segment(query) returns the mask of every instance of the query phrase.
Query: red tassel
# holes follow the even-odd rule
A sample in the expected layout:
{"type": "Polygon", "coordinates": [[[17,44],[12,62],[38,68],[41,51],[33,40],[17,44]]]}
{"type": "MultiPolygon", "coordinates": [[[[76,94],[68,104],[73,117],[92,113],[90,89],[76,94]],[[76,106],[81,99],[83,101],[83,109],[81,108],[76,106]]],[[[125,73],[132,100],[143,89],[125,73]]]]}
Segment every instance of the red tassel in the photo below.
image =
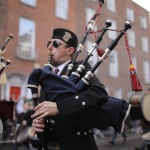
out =
{"type": "Polygon", "coordinates": [[[101,48],[99,48],[101,47],[97,48],[97,52],[99,57],[102,57],[105,51],[101,48]]]}
{"type": "Polygon", "coordinates": [[[142,91],[142,87],[137,74],[133,64],[130,64],[130,77],[131,81],[132,91],[137,91],[135,92],[142,91]]]}
{"type": "MultiPolygon", "coordinates": [[[[97,53],[99,57],[102,57],[105,52],[104,49],[103,50],[100,46],[98,49],[97,47],[97,53]]],[[[108,54],[107,56],[103,59],[107,59],[108,58],[108,54]]]]}

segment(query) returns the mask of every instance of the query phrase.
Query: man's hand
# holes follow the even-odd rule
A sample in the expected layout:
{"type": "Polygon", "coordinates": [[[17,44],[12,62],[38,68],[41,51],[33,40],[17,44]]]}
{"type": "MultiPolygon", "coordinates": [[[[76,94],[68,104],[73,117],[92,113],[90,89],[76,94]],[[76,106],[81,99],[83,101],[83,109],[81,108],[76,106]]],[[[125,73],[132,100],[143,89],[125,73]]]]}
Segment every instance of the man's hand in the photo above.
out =
{"type": "Polygon", "coordinates": [[[47,101],[45,101],[41,103],[36,106],[34,110],[35,110],[35,113],[30,117],[32,118],[36,118],[41,120],[42,119],[43,119],[48,116],[53,116],[58,114],[59,112],[57,108],[57,106],[55,102],[47,101]]]}
{"type": "Polygon", "coordinates": [[[43,132],[44,130],[45,125],[44,124],[43,122],[45,122],[41,119],[34,119],[32,123],[32,128],[35,133],[43,132]]]}

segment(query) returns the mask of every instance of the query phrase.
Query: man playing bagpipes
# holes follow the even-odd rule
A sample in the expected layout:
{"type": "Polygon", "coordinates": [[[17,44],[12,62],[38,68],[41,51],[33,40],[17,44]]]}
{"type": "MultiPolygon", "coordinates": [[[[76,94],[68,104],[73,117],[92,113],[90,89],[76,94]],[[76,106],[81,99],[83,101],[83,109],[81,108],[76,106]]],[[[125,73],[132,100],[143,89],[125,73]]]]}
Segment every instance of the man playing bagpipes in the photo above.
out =
{"type": "MultiPolygon", "coordinates": [[[[35,112],[32,116],[34,119],[32,125],[36,133],[45,132],[45,125],[43,120],[46,116],[46,122],[49,124],[46,130],[46,138],[50,137],[50,141],[55,142],[60,143],[58,149],[56,144],[54,149],[71,150],[84,150],[82,149],[91,150],[97,150],[96,144],[94,140],[93,134],[91,129],[96,127],[102,129],[112,126],[119,132],[121,132],[122,124],[125,120],[130,106],[126,101],[122,100],[117,100],[114,98],[108,96],[106,91],[102,83],[98,79],[95,74],[91,79],[86,87],[79,92],[75,93],[68,93],[58,92],[63,90],[56,86],[60,84],[59,82],[53,82],[53,78],[50,77],[56,76],[52,71],[47,69],[46,72],[49,76],[46,75],[46,80],[41,76],[40,84],[43,84],[41,87],[44,87],[44,82],[47,84],[54,84],[56,87],[53,92],[58,94],[53,100],[49,96],[49,92],[46,91],[48,87],[45,87],[41,95],[40,102],[35,108],[35,112]]],[[[71,60],[75,50],[77,46],[78,40],[74,33],[66,29],[54,29],[52,37],[48,45],[49,53],[53,60],[52,64],[55,70],[56,66],[59,70],[58,75],[64,75],[67,68],[67,65],[71,60]]],[[[31,78],[29,77],[28,84],[28,88],[38,88],[38,83],[33,84],[36,79],[31,78]]],[[[92,69],[88,63],[87,63],[81,77],[88,71],[92,69]]],[[[82,62],[77,60],[74,65],[74,72],[82,62]]],[[[33,93],[33,97],[37,97],[37,93],[33,93]]],[[[44,148],[45,149],[52,149],[50,148],[44,148]]],[[[36,75],[39,76],[39,74],[36,75]]]]}

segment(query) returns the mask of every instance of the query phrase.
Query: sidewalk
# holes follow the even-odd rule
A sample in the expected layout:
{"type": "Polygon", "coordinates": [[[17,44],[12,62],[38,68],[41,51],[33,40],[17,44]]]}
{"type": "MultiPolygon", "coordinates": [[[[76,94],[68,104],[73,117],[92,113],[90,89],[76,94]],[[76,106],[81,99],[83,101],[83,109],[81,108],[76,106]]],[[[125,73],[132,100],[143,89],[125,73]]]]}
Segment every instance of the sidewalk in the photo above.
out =
{"type": "Polygon", "coordinates": [[[141,136],[136,134],[137,133],[128,133],[127,135],[127,139],[125,144],[122,144],[123,139],[122,136],[117,137],[114,145],[111,145],[109,142],[109,141],[111,138],[110,136],[103,139],[99,138],[96,139],[96,142],[99,150],[134,150],[134,147],[137,146],[137,147],[140,146],[141,140],[141,136]]]}
{"type": "MultiPolygon", "coordinates": [[[[111,134],[105,135],[104,137],[101,133],[101,138],[99,135],[96,140],[96,141],[98,148],[98,150],[134,150],[134,147],[137,146],[137,147],[140,146],[141,140],[141,136],[135,133],[128,133],[127,136],[127,140],[125,144],[123,146],[122,141],[123,140],[122,136],[117,137],[116,140],[115,145],[112,145],[108,142],[111,138],[111,134]]],[[[8,141],[2,142],[1,140],[0,145],[0,150],[12,150],[14,145],[14,141],[12,140],[13,141],[8,141]]],[[[19,147],[18,150],[27,150],[26,148],[22,146],[23,147],[19,147]]]]}

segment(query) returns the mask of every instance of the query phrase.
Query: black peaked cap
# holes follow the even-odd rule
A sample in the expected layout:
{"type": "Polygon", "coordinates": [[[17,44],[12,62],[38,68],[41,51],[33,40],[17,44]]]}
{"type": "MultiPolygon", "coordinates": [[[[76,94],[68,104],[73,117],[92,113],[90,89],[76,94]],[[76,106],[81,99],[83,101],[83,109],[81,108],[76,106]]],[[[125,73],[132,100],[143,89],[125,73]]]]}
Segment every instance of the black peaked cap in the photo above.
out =
{"type": "Polygon", "coordinates": [[[71,47],[74,47],[76,50],[78,43],[78,39],[76,35],[72,31],[62,28],[56,28],[58,29],[54,29],[53,32],[52,39],[60,39],[64,41],[65,43],[71,47]]]}

